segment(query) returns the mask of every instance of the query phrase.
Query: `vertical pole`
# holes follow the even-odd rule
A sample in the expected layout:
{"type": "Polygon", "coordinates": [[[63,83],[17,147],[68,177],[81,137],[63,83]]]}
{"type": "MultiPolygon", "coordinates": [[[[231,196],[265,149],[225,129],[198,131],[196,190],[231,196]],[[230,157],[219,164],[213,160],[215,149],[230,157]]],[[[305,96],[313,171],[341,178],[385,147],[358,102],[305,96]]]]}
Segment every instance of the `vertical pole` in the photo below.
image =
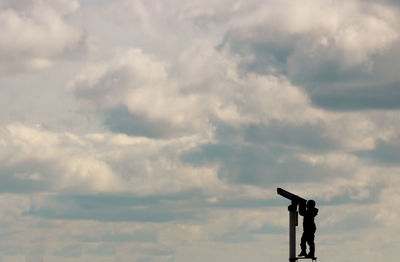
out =
{"type": "Polygon", "coordinates": [[[294,203],[288,207],[289,213],[289,261],[291,262],[295,262],[296,260],[296,234],[297,214],[297,205],[294,203]]]}

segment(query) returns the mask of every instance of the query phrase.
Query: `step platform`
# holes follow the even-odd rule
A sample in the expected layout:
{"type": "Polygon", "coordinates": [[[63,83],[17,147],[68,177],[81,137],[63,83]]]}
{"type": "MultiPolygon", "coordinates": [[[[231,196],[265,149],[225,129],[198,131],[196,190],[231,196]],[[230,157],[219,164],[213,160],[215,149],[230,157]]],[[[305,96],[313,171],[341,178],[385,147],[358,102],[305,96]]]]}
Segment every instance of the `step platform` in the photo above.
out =
{"type": "Polygon", "coordinates": [[[296,260],[311,259],[313,261],[317,261],[317,257],[309,258],[311,257],[296,257],[296,260]]]}

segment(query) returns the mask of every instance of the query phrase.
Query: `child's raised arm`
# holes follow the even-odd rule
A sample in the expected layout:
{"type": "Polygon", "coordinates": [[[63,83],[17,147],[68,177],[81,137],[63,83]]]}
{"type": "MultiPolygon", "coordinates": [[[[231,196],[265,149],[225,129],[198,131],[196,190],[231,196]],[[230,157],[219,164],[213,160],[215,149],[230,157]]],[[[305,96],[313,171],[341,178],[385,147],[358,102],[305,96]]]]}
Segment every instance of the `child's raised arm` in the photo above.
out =
{"type": "Polygon", "coordinates": [[[299,214],[302,216],[304,216],[306,212],[306,201],[300,201],[299,206],[299,214]]]}

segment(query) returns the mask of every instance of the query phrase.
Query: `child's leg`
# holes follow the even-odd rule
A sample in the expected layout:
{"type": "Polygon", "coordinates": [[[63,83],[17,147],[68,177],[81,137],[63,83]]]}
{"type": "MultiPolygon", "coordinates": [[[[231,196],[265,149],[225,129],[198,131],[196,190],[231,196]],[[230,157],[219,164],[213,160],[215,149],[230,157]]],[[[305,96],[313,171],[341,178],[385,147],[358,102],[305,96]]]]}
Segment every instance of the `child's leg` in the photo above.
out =
{"type": "Polygon", "coordinates": [[[307,242],[309,246],[310,250],[309,254],[308,255],[308,256],[313,257],[315,256],[315,246],[314,239],[315,237],[314,232],[313,232],[308,235],[308,237],[307,242]]]}
{"type": "Polygon", "coordinates": [[[300,248],[301,246],[301,254],[300,252],[299,256],[305,256],[306,254],[306,248],[307,236],[306,232],[303,232],[301,239],[300,248]]]}

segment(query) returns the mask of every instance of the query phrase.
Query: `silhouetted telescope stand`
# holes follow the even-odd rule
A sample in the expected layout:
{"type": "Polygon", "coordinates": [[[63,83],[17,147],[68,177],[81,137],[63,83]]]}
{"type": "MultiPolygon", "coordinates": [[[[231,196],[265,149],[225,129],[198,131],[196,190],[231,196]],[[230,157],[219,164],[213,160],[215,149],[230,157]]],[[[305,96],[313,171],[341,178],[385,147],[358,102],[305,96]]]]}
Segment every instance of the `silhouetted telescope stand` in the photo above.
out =
{"type": "Polygon", "coordinates": [[[282,196],[290,200],[291,200],[291,204],[288,206],[289,216],[289,260],[290,262],[294,262],[299,259],[311,259],[316,261],[316,258],[307,258],[299,257],[301,258],[296,257],[296,227],[298,224],[298,216],[297,207],[299,203],[303,201],[305,202],[308,201],[294,194],[280,188],[277,188],[277,193],[282,196]]]}

